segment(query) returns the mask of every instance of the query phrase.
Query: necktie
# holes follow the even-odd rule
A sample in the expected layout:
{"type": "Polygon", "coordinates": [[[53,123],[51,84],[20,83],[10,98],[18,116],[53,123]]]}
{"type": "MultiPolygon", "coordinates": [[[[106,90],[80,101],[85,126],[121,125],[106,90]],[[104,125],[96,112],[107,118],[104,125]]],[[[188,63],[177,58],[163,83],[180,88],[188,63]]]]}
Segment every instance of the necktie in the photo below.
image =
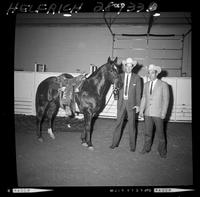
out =
{"type": "Polygon", "coordinates": [[[129,75],[127,75],[125,87],[125,96],[127,96],[128,90],[128,79],[129,75]]]}
{"type": "Polygon", "coordinates": [[[152,94],[152,90],[153,82],[152,80],[150,90],[150,94],[152,94]]]}

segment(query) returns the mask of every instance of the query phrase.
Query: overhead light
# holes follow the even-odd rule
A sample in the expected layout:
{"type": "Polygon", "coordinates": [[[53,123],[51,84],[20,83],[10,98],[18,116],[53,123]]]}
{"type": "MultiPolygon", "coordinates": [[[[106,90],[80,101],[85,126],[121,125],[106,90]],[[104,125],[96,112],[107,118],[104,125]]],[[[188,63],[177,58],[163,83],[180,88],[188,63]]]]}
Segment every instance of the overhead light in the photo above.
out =
{"type": "Polygon", "coordinates": [[[73,15],[69,13],[67,13],[62,15],[65,17],[71,17],[73,15]]]}
{"type": "Polygon", "coordinates": [[[155,17],[160,16],[160,13],[154,13],[153,16],[155,17]]]}
{"type": "Polygon", "coordinates": [[[148,8],[149,11],[155,11],[156,10],[158,6],[157,3],[154,2],[150,3],[150,4],[148,8]]]}
{"type": "Polygon", "coordinates": [[[146,12],[153,12],[153,11],[157,10],[158,6],[158,4],[154,2],[151,2],[146,10],[146,12]]]}

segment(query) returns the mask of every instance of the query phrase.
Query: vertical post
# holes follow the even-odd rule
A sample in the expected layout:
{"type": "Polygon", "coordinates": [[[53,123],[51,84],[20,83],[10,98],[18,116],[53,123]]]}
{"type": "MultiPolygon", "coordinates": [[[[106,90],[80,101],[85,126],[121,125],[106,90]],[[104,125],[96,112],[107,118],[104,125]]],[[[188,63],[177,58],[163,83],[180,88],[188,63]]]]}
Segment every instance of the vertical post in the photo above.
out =
{"type": "Polygon", "coordinates": [[[114,59],[114,46],[115,38],[115,34],[112,34],[112,59],[114,59]]]}
{"type": "Polygon", "coordinates": [[[93,64],[90,64],[90,74],[91,74],[97,70],[97,66],[93,64]]]}
{"type": "Polygon", "coordinates": [[[37,73],[38,75],[37,70],[37,64],[36,61],[34,65],[33,80],[34,80],[33,87],[32,102],[32,111],[33,115],[36,115],[36,111],[35,104],[36,93],[37,89],[36,90],[36,85],[37,73]]]}
{"type": "Polygon", "coordinates": [[[150,54],[149,47],[149,35],[148,33],[146,39],[147,37],[147,44],[146,48],[147,52],[146,59],[146,65],[145,69],[146,67],[145,75],[146,73],[145,78],[146,81],[145,82],[149,81],[149,78],[147,74],[148,70],[148,66],[150,62],[149,59],[150,59],[150,55],[148,54],[150,54]]]}
{"type": "Polygon", "coordinates": [[[183,75],[183,63],[184,49],[184,35],[182,35],[181,44],[182,49],[181,60],[181,69],[180,67],[181,74],[181,78],[183,75]]]}

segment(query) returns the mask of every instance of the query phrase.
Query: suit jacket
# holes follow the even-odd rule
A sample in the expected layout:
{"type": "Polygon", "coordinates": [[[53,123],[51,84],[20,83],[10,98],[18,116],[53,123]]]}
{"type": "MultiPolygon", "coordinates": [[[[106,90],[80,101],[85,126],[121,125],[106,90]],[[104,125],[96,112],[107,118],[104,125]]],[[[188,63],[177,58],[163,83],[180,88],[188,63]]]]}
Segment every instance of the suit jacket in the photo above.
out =
{"type": "Polygon", "coordinates": [[[144,85],[143,95],[141,100],[140,111],[145,113],[144,114],[145,116],[149,116],[160,117],[160,119],[163,115],[164,119],[166,115],[169,102],[169,91],[168,84],[158,79],[154,87],[151,96],[150,93],[149,89],[150,83],[150,81],[146,82],[144,85]]]}
{"type": "MultiPolygon", "coordinates": [[[[141,79],[138,74],[132,73],[129,86],[128,95],[128,107],[131,111],[134,106],[140,106],[141,94],[141,79]]],[[[119,94],[119,99],[117,103],[117,110],[121,110],[121,108],[123,104],[124,99],[123,98],[124,90],[124,86],[120,89],[119,94]]],[[[122,75],[121,73],[122,81],[124,81],[125,73],[123,73],[122,75]]]]}

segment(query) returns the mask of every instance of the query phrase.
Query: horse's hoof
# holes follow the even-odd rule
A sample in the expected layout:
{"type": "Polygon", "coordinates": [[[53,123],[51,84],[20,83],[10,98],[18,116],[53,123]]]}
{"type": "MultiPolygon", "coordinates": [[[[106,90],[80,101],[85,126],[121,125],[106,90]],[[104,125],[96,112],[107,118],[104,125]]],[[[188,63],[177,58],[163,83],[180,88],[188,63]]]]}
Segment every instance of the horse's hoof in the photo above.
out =
{"type": "Polygon", "coordinates": [[[80,144],[82,144],[82,146],[88,147],[88,144],[85,142],[84,142],[80,144]]]}
{"type": "Polygon", "coordinates": [[[38,138],[38,141],[43,142],[44,141],[43,138],[39,137],[41,138],[38,138]]]}
{"type": "Polygon", "coordinates": [[[48,133],[52,139],[55,139],[55,135],[53,133],[51,128],[49,128],[48,131],[48,133]]]}
{"type": "Polygon", "coordinates": [[[93,146],[89,146],[88,149],[93,151],[94,149],[94,147],[93,146]]]}
{"type": "Polygon", "coordinates": [[[55,138],[54,134],[49,136],[53,139],[55,139],[55,138]]]}

